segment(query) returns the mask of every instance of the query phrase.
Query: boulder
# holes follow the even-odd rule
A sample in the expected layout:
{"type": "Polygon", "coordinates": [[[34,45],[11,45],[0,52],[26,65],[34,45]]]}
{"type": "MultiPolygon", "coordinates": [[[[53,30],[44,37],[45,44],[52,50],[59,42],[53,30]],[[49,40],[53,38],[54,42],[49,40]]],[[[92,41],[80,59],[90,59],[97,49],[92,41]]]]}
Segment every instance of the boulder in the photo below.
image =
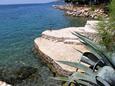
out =
{"type": "Polygon", "coordinates": [[[71,74],[76,71],[76,68],[72,67],[69,66],[58,62],[59,61],[63,61],[78,62],[80,61],[82,54],[78,51],[85,52],[90,51],[80,42],[79,38],[72,34],[72,32],[77,32],[88,37],[93,40],[97,38],[96,36],[97,36],[96,28],[95,24],[96,26],[97,21],[88,21],[85,26],[86,27],[73,27],[65,28],[57,30],[47,30],[43,32],[42,31],[42,36],[35,39],[34,42],[34,46],[35,50],[43,62],[45,62],[53,72],[59,75],[67,76],[71,74]]]}

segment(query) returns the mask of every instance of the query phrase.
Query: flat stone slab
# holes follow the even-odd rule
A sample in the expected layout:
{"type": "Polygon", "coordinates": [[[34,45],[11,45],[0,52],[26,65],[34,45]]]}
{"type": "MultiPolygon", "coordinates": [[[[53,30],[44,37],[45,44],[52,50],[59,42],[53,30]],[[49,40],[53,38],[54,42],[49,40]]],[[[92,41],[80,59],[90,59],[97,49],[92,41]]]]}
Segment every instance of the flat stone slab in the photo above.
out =
{"type": "Polygon", "coordinates": [[[67,65],[60,63],[57,61],[62,61],[79,62],[81,58],[81,56],[82,56],[80,52],[76,51],[78,50],[83,52],[87,52],[88,51],[86,47],[81,43],[80,42],[77,37],[72,34],[72,32],[78,32],[85,35],[85,33],[97,34],[95,30],[88,24],[90,26],[80,27],[71,27],[58,30],[48,30],[43,32],[41,37],[35,39],[34,41],[35,45],[35,49],[36,49],[38,54],[39,54],[41,59],[47,64],[49,65],[52,71],[60,75],[62,75],[66,76],[76,71],[76,68],[71,67],[67,65]],[[90,27],[89,29],[88,31],[88,27],[90,27]]]}
{"type": "Polygon", "coordinates": [[[76,71],[76,69],[66,65],[62,64],[56,61],[66,61],[77,62],[80,60],[81,54],[75,49],[82,50],[82,53],[84,50],[84,52],[88,50],[84,47],[86,46],[80,45],[75,46],[77,45],[65,44],[62,42],[57,42],[53,41],[53,42],[50,40],[49,40],[42,38],[37,38],[35,41],[36,45],[38,45],[38,46],[41,51],[42,52],[46,55],[50,57],[51,59],[52,57],[52,61],[53,60],[62,67],[62,69],[73,72],[74,71],[76,71]]]}

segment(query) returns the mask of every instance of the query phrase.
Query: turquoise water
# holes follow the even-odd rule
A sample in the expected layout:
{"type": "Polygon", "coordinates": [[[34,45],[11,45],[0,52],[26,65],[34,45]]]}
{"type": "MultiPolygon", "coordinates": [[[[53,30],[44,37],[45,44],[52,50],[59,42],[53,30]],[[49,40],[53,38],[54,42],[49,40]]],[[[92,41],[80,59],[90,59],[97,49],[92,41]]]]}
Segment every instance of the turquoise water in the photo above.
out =
{"type": "MultiPolygon", "coordinates": [[[[85,20],[83,19],[70,17],[68,16],[64,16],[64,13],[61,11],[52,8],[53,3],[49,3],[49,4],[28,5],[14,5],[0,6],[0,63],[1,67],[4,65],[8,67],[12,67],[18,65],[24,65],[34,67],[40,69],[40,72],[43,67],[47,68],[41,61],[40,59],[36,58],[35,54],[34,56],[32,51],[33,43],[34,39],[39,36],[40,36],[41,32],[50,28],[57,29],[72,26],[83,26],[85,22],[85,20]]],[[[50,74],[49,70],[48,71],[50,74]]],[[[40,82],[35,82],[38,83],[40,82]]],[[[34,84],[33,86],[35,86],[34,84]]]]}

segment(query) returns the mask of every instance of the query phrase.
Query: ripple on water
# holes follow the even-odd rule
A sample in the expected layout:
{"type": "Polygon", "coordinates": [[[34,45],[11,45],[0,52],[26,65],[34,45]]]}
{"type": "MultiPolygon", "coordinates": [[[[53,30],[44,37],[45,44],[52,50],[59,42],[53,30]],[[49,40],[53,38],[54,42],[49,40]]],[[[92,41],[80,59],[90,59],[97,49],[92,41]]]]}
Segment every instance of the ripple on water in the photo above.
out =
{"type": "MultiPolygon", "coordinates": [[[[30,77],[17,84],[14,85],[17,86],[56,86],[57,83],[59,85],[59,82],[52,80],[48,77],[54,76],[44,63],[40,62],[42,61],[32,53],[33,42],[36,37],[40,36],[41,32],[47,29],[51,28],[56,29],[73,26],[82,26],[84,25],[86,21],[83,19],[70,17],[68,16],[64,16],[64,13],[51,7],[53,4],[49,3],[51,4],[33,5],[24,6],[26,5],[5,6],[0,7],[0,68],[4,68],[4,72],[8,75],[5,77],[11,77],[14,71],[23,66],[27,66],[35,68],[37,68],[37,72],[30,77]]],[[[4,74],[3,75],[5,74],[1,73],[0,74],[4,74]]]]}

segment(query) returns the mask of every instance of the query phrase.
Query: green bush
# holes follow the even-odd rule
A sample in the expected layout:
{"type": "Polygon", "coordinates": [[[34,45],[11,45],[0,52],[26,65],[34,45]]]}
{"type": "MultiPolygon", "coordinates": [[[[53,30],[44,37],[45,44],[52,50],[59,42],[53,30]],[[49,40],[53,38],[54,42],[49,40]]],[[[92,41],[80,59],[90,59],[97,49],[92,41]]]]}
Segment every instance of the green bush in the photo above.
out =
{"type": "Polygon", "coordinates": [[[115,0],[112,0],[109,6],[110,11],[110,15],[111,19],[115,21],[115,0]]]}
{"type": "Polygon", "coordinates": [[[107,50],[111,52],[111,51],[115,51],[115,5],[114,7],[115,3],[115,0],[111,0],[113,1],[109,4],[109,11],[110,9],[109,18],[107,19],[102,19],[102,22],[99,23],[98,31],[100,38],[100,44],[104,45],[105,46],[107,50]]]}
{"type": "Polygon", "coordinates": [[[111,20],[105,21],[107,20],[104,21],[99,23],[98,32],[98,33],[100,37],[100,44],[101,44],[106,47],[106,50],[111,52],[115,51],[115,21],[111,20]]]}

